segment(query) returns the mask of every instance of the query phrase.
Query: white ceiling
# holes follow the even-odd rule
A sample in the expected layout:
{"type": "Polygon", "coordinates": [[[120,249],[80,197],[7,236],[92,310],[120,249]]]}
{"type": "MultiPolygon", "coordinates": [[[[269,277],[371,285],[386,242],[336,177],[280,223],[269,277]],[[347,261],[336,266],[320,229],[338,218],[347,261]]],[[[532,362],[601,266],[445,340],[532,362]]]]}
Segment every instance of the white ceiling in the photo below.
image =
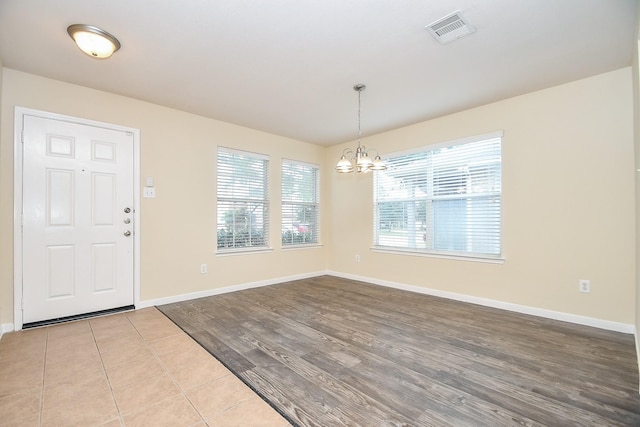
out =
{"type": "Polygon", "coordinates": [[[264,131],[322,145],[331,145],[357,138],[357,94],[351,87],[358,82],[368,87],[362,94],[362,135],[373,134],[521,94],[631,65],[635,33],[638,0],[173,0],[0,0],[0,58],[5,67],[119,94],[264,131]],[[89,58],[75,46],[66,31],[67,26],[77,23],[95,25],[115,35],[123,45],[108,61],[89,58]],[[447,45],[439,45],[423,27],[458,9],[478,31],[447,45]]]}

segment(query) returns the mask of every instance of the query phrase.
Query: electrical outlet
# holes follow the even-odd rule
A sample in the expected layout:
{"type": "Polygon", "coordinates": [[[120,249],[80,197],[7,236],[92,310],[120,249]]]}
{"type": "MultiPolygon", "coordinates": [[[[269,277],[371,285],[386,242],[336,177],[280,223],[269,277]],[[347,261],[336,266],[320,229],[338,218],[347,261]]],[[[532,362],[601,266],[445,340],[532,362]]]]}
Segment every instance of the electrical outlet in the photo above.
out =
{"type": "Polygon", "coordinates": [[[200,270],[201,274],[206,274],[207,272],[207,264],[201,264],[201,266],[200,270]]]}
{"type": "Polygon", "coordinates": [[[580,281],[579,279],[579,292],[584,293],[590,293],[591,289],[590,284],[590,280],[581,279],[580,281]]]}
{"type": "Polygon", "coordinates": [[[356,263],[360,263],[360,256],[361,255],[357,254],[355,256],[355,261],[356,263]]]}

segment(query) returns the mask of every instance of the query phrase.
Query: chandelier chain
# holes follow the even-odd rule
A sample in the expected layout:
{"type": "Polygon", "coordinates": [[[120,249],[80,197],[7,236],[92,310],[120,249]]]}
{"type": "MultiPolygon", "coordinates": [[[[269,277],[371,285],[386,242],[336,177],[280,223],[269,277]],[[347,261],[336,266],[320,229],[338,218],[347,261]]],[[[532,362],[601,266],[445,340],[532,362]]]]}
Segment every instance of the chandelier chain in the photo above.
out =
{"type": "Polygon", "coordinates": [[[361,89],[359,90],[358,91],[358,146],[360,146],[361,136],[361,95],[362,89],[361,89]]]}

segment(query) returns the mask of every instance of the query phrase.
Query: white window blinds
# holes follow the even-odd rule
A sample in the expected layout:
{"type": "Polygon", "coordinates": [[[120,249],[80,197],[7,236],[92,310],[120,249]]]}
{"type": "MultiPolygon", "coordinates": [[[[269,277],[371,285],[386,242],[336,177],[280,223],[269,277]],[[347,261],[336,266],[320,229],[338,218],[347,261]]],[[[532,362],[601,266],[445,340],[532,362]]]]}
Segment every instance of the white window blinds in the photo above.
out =
{"type": "Polygon", "coordinates": [[[319,218],[319,167],[312,165],[283,159],[282,169],[282,245],[287,246],[307,244],[317,244],[319,240],[320,223],[319,218]]]}
{"type": "Polygon", "coordinates": [[[440,254],[487,257],[499,257],[501,253],[501,134],[488,136],[411,153],[386,156],[387,170],[377,172],[374,181],[374,245],[380,248],[397,249],[440,254]]]}
{"type": "Polygon", "coordinates": [[[269,161],[267,156],[219,147],[217,163],[217,246],[219,251],[238,249],[247,249],[267,247],[269,243],[268,233],[269,229],[268,167],[269,161]]]}

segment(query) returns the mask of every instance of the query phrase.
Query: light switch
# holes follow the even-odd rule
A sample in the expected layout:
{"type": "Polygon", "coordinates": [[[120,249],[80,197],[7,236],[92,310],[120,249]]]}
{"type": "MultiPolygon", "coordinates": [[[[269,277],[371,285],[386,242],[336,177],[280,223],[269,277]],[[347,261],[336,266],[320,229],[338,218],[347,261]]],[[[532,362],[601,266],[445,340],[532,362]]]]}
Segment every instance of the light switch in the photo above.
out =
{"type": "Polygon", "coordinates": [[[156,189],[153,187],[145,187],[143,193],[143,197],[146,198],[156,198],[156,189]]]}
{"type": "Polygon", "coordinates": [[[154,178],[152,176],[148,176],[147,178],[146,176],[146,187],[154,187],[154,178]]]}

